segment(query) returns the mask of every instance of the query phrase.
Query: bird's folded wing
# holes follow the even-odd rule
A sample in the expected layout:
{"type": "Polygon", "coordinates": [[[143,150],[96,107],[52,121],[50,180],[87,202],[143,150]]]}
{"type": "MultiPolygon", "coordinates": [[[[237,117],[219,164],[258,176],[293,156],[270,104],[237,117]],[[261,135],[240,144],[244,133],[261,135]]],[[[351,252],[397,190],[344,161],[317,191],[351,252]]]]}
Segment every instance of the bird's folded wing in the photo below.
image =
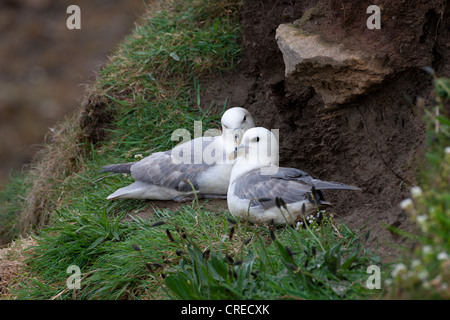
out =
{"type": "Polygon", "coordinates": [[[189,148],[183,150],[176,148],[170,151],[155,153],[148,157],[138,162],[131,167],[131,173],[134,180],[169,188],[173,188],[179,191],[192,191],[192,187],[188,181],[192,184],[196,191],[199,187],[197,182],[200,175],[206,172],[215,163],[205,163],[199,154],[199,149],[201,153],[213,140],[206,140],[200,144],[201,147],[196,150],[193,143],[190,146],[190,152],[189,148]],[[190,153],[187,157],[183,157],[183,152],[189,151],[190,153]],[[177,152],[175,158],[172,154],[172,152],[177,152]]]}
{"type": "MultiPolygon", "coordinates": [[[[266,208],[270,208],[276,206],[276,198],[281,198],[287,204],[305,200],[307,199],[311,190],[311,185],[302,180],[290,179],[289,178],[285,179],[282,178],[283,174],[293,174],[293,171],[285,172],[280,171],[272,175],[267,175],[261,174],[260,170],[256,169],[249,172],[240,177],[236,182],[234,193],[238,198],[252,200],[251,207],[259,206],[266,208]]],[[[304,174],[309,177],[305,172],[304,174]]]]}
{"type": "Polygon", "coordinates": [[[299,182],[303,183],[307,185],[314,186],[316,190],[338,189],[358,191],[361,191],[361,189],[357,187],[337,182],[327,181],[320,180],[312,178],[310,175],[305,172],[298,169],[292,168],[288,168],[280,167],[277,173],[271,177],[286,180],[295,180],[299,182]]]}

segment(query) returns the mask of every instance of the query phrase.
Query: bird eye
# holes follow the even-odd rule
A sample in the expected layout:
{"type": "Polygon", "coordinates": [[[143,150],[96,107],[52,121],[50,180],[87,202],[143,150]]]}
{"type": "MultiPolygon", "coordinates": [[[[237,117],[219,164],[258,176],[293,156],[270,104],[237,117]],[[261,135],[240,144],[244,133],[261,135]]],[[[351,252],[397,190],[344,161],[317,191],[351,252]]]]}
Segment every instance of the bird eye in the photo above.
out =
{"type": "Polygon", "coordinates": [[[257,137],[256,142],[259,142],[260,138],[259,140],[259,137],[257,137]]]}
{"type": "Polygon", "coordinates": [[[243,119],[243,121],[246,121],[246,114],[243,119]]]}

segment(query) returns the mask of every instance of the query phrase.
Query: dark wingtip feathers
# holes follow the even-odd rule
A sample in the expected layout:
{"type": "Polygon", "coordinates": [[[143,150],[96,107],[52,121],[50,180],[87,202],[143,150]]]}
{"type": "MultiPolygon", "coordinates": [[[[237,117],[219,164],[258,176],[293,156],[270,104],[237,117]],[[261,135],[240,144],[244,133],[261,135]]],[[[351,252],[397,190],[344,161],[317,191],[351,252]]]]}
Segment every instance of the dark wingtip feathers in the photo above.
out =
{"type": "Polygon", "coordinates": [[[363,190],[359,188],[354,186],[348,185],[342,183],[325,181],[318,180],[314,179],[313,182],[315,189],[320,190],[334,189],[338,190],[339,189],[344,190],[361,191],[363,190]]]}
{"type": "Polygon", "coordinates": [[[135,163],[126,163],[122,164],[114,164],[105,166],[100,169],[100,172],[104,172],[121,173],[131,173],[131,166],[135,163]]]}

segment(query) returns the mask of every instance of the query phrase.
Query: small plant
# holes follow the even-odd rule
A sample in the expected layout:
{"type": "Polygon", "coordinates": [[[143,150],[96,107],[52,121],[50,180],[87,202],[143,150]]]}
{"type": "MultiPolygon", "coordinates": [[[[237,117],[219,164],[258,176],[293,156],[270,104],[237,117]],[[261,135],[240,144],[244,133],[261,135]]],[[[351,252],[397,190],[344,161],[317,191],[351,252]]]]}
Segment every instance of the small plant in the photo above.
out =
{"type": "MultiPolygon", "coordinates": [[[[273,226],[266,227],[254,225],[250,226],[245,222],[240,224],[232,219],[226,220],[232,224],[218,246],[204,249],[193,239],[187,237],[182,250],[187,252],[187,258],[180,260],[179,267],[170,271],[165,280],[166,286],[180,299],[277,299],[281,298],[334,299],[368,296],[375,294],[364,287],[368,276],[365,272],[368,265],[379,263],[378,259],[367,250],[361,247],[360,237],[343,226],[340,233],[332,223],[331,217],[324,217],[320,225],[315,222],[302,228],[295,229],[290,226],[278,230],[273,226]],[[235,241],[232,236],[237,230],[245,233],[239,235],[235,241]]],[[[279,201],[281,207],[283,202],[279,201]]]]}
{"type": "Polygon", "coordinates": [[[402,201],[400,205],[417,226],[417,234],[413,235],[416,243],[412,256],[408,256],[401,262],[393,265],[387,284],[390,286],[389,296],[393,298],[420,299],[450,299],[450,147],[450,79],[440,78],[434,76],[436,105],[432,112],[426,112],[425,122],[427,126],[428,144],[426,154],[426,163],[419,176],[420,186],[411,187],[411,197],[402,201]]]}

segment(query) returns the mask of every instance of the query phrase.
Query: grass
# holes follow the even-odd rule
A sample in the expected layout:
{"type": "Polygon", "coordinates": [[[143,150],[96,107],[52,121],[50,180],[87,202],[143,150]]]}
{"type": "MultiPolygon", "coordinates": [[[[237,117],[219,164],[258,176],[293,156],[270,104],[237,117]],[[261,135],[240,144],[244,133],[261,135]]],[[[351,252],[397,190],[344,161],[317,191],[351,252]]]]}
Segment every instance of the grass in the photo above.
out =
{"type": "Polygon", "coordinates": [[[366,271],[367,265],[380,263],[375,256],[360,246],[360,236],[340,224],[337,229],[328,217],[318,226],[316,222],[304,228],[296,230],[291,227],[275,230],[271,227],[253,226],[232,223],[227,226],[228,232],[223,235],[220,242],[205,247],[199,245],[199,241],[193,240],[188,237],[180,242],[182,250],[188,253],[188,259],[182,259],[177,268],[166,277],[165,283],[178,299],[340,299],[360,298],[374,296],[374,292],[366,288],[365,281],[368,277],[366,271]]]}
{"type": "Polygon", "coordinates": [[[154,217],[147,219],[133,218],[123,220],[126,210],[112,219],[105,210],[95,213],[73,213],[71,207],[58,212],[52,227],[47,228],[38,236],[38,245],[31,250],[28,262],[34,276],[19,285],[15,292],[21,299],[144,299],[277,299],[281,298],[322,299],[346,299],[370,297],[376,292],[366,289],[365,281],[368,277],[366,270],[368,265],[380,263],[375,256],[363,247],[362,234],[354,232],[342,225],[334,226],[331,219],[327,219],[318,226],[314,223],[308,227],[296,230],[290,227],[274,230],[266,226],[257,226],[234,221],[228,212],[212,212],[200,207],[187,205],[175,212],[157,210],[154,217]],[[67,268],[71,265],[77,265],[82,271],[82,290],[68,290],[66,286],[67,268]]]}
{"type": "Polygon", "coordinates": [[[107,133],[95,144],[78,125],[83,117],[79,114],[61,124],[54,138],[54,143],[48,146],[30,177],[21,178],[0,197],[12,196],[20,190],[21,181],[28,181],[24,189],[29,191],[23,202],[14,200],[0,217],[20,226],[18,230],[35,233],[36,244],[28,249],[27,268],[11,289],[16,297],[22,299],[327,299],[348,299],[378,297],[380,290],[367,290],[365,283],[369,275],[366,271],[369,265],[379,264],[378,258],[363,247],[368,235],[353,231],[327,217],[320,225],[314,223],[307,227],[277,229],[234,221],[226,210],[211,211],[196,201],[175,211],[156,209],[148,219],[139,218],[139,212],[148,208],[148,202],[141,200],[122,200],[111,202],[104,200],[108,194],[132,181],[130,177],[119,175],[105,177],[97,172],[105,164],[133,161],[154,152],[172,148],[177,142],[170,139],[172,131],[182,128],[190,129],[195,121],[202,121],[203,130],[219,126],[220,112],[199,109],[200,88],[198,79],[208,74],[217,74],[232,69],[239,59],[240,47],[239,2],[228,0],[217,1],[193,0],[189,1],[173,1],[153,7],[99,73],[96,81],[88,90],[87,107],[100,118],[111,119],[100,129],[107,133]],[[81,289],[69,290],[66,282],[71,274],[66,271],[73,264],[81,269],[81,289]],[[10,219],[17,210],[23,213],[18,220],[10,219]]]}
{"type": "Polygon", "coordinates": [[[17,172],[13,172],[10,177],[10,181],[7,188],[0,192],[0,203],[2,204],[0,207],[0,245],[9,243],[16,237],[19,232],[17,217],[24,206],[26,199],[26,193],[29,186],[26,182],[24,174],[17,172]]]}

